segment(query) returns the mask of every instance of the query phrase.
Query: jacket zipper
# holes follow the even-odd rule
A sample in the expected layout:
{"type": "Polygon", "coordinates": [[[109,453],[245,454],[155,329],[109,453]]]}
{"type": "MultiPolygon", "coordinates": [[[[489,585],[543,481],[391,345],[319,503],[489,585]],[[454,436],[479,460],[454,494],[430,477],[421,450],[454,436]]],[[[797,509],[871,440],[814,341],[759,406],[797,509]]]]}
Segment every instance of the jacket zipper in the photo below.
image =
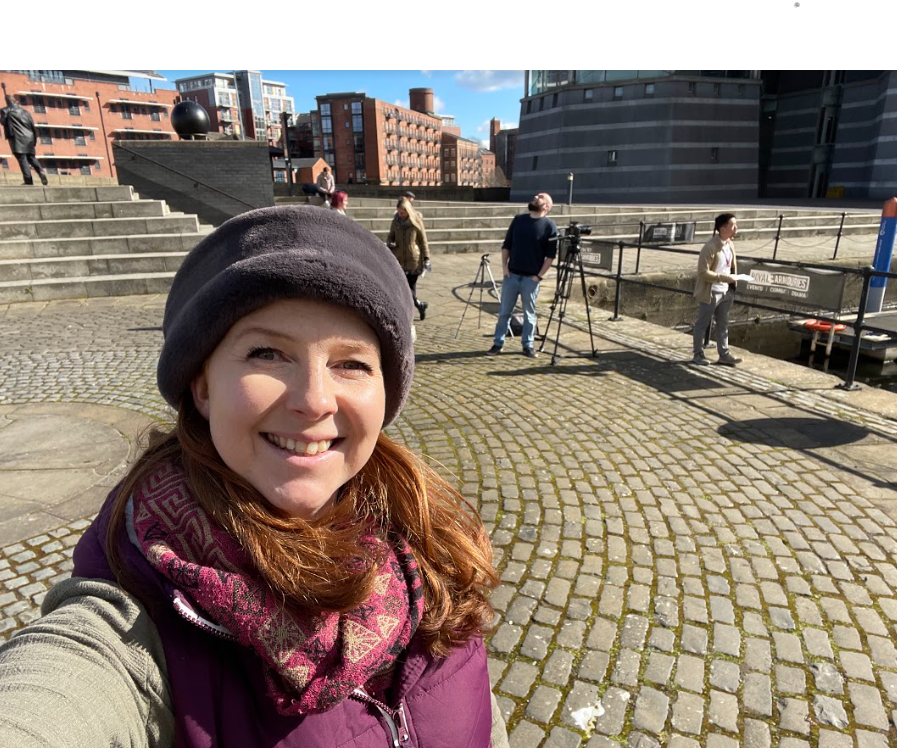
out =
{"type": "Polygon", "coordinates": [[[356,688],[352,693],[352,697],[376,707],[385,719],[390,730],[393,748],[401,748],[402,743],[408,741],[410,737],[407,727],[407,721],[404,708],[404,702],[400,702],[398,709],[392,709],[382,702],[372,697],[360,688],[356,688]]]}
{"type": "Polygon", "coordinates": [[[237,642],[238,638],[222,626],[218,626],[207,621],[203,618],[180,596],[180,592],[176,590],[173,595],[172,602],[173,606],[178,614],[183,618],[197,627],[206,632],[228,641],[237,642]]]}

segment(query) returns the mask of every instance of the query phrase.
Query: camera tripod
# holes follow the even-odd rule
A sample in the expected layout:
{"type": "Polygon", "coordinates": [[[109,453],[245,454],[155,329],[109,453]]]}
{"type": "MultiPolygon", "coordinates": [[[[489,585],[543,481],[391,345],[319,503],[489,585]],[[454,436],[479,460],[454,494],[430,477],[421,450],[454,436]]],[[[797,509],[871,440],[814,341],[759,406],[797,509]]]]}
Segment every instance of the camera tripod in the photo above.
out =
{"type": "Polygon", "coordinates": [[[480,289],[478,319],[477,328],[481,327],[481,322],[483,302],[483,291],[487,276],[491,285],[492,291],[496,298],[500,300],[500,295],[489,264],[489,254],[487,253],[482,255],[476,275],[471,285],[471,289],[464,310],[454,337],[457,339],[461,329],[467,310],[470,305],[472,297],[478,285],[480,289]]]}
{"type": "Polygon", "coordinates": [[[592,357],[596,357],[598,352],[595,348],[588,297],[581,251],[581,239],[579,233],[573,233],[558,238],[558,242],[567,242],[568,245],[557,270],[557,283],[554,297],[551,303],[550,312],[545,331],[540,344],[539,351],[541,352],[545,346],[556,311],[558,312],[557,327],[554,339],[554,347],[550,364],[555,366],[560,335],[572,289],[575,275],[578,271],[583,297],[585,303],[592,357]]]}

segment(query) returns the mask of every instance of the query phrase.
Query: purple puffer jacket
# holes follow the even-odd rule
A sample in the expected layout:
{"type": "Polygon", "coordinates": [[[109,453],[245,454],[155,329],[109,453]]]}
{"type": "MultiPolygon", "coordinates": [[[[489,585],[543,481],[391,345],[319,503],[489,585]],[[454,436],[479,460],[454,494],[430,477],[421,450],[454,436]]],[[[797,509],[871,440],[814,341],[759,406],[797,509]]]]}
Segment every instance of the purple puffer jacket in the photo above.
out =
{"type": "MultiPolygon", "coordinates": [[[[375,748],[424,746],[428,748],[490,748],[491,702],[485,646],[479,637],[438,660],[429,655],[416,635],[394,682],[392,704],[374,703],[377,699],[351,698],[325,713],[300,717],[285,717],[278,714],[267,696],[261,660],[252,651],[207,627],[187,606],[186,598],[152,568],[123,532],[121,541],[124,557],[136,580],[159,601],[148,610],[160,633],[164,648],[176,724],[175,748],[375,748]]],[[[85,533],[74,551],[74,576],[116,581],[105,556],[105,543],[114,491],[107,499],[97,519],[85,533]]]]}

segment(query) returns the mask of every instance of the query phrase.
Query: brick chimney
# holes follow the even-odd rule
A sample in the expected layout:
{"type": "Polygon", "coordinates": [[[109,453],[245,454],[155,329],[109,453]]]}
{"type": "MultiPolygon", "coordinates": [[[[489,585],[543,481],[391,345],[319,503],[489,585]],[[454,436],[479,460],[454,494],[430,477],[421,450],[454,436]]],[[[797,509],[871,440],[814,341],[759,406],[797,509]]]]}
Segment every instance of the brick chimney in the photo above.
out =
{"type": "Polygon", "coordinates": [[[409,92],[410,109],[425,114],[434,114],[434,93],[432,88],[411,88],[409,92]]]}

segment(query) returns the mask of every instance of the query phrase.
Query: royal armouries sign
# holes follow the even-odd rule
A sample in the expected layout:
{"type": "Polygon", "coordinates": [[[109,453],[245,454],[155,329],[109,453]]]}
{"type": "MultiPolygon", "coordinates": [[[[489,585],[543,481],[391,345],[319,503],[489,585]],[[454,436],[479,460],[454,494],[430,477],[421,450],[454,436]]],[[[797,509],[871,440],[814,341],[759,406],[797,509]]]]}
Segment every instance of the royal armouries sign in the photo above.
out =
{"type": "Polygon", "coordinates": [[[829,271],[759,262],[747,259],[738,259],[738,273],[752,275],[752,281],[740,281],[737,287],[739,296],[750,297],[766,301],[777,301],[836,312],[841,310],[845,281],[845,275],[837,271],[829,271]]]}

